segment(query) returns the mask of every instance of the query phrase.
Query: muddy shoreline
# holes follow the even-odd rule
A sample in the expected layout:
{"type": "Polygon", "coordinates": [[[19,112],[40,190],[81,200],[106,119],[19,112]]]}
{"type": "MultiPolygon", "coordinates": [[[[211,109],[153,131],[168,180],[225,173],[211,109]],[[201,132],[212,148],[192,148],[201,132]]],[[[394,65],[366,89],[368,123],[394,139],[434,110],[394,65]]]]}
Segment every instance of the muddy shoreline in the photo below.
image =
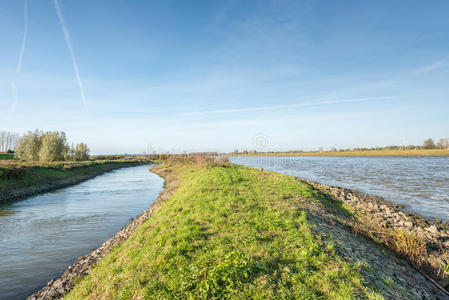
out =
{"type": "Polygon", "coordinates": [[[153,215],[153,214],[160,206],[164,202],[173,194],[177,187],[178,183],[175,176],[170,173],[163,170],[156,171],[151,169],[154,173],[164,178],[164,188],[157,199],[151,204],[150,208],[131,220],[131,221],[128,225],[120,229],[116,234],[101,245],[100,247],[86,255],[78,258],[76,262],[67,268],[66,270],[59,278],[53,279],[46,284],[43,288],[27,298],[28,300],[57,299],[64,297],[73,287],[76,280],[89,274],[90,267],[102,258],[113,249],[116,245],[125,240],[145,221],[153,215]]]}
{"type": "Polygon", "coordinates": [[[76,185],[82,182],[95,177],[114,170],[127,167],[132,167],[142,165],[142,163],[135,162],[137,163],[111,163],[106,165],[105,168],[96,168],[96,166],[87,167],[92,169],[90,171],[88,174],[83,174],[68,178],[59,179],[47,184],[41,184],[33,186],[26,187],[9,190],[0,190],[0,203],[14,202],[20,200],[41,194],[67,187],[71,186],[76,185]]]}

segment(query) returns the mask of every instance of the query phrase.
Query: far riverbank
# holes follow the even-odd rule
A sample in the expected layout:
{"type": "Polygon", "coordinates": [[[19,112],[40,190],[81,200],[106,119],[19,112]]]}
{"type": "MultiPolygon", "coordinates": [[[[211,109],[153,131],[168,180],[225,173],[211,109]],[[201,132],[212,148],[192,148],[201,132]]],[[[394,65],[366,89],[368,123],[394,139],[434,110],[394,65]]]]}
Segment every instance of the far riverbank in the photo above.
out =
{"type": "Polygon", "coordinates": [[[424,157],[428,156],[437,157],[449,157],[449,149],[420,149],[412,150],[406,149],[404,150],[377,150],[355,151],[351,150],[345,151],[322,151],[300,152],[268,152],[246,153],[230,154],[230,156],[344,156],[342,157],[350,156],[354,156],[393,157],[424,157]]]}
{"type": "Polygon", "coordinates": [[[4,203],[23,199],[43,193],[74,185],[107,172],[120,168],[129,167],[145,164],[149,164],[151,161],[147,159],[121,159],[117,160],[100,160],[77,162],[58,162],[42,164],[43,163],[23,163],[16,161],[2,161],[0,164],[0,203],[4,203]]]}

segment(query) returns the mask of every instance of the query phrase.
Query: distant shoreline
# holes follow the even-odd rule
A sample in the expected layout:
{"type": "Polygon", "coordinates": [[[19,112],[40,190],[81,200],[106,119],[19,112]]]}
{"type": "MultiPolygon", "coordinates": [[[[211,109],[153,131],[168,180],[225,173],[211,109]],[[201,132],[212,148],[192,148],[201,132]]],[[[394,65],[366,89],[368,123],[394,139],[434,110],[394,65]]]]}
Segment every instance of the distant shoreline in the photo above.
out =
{"type": "Polygon", "coordinates": [[[233,154],[229,154],[229,156],[320,156],[349,157],[347,156],[356,157],[368,157],[366,156],[375,157],[449,157],[449,150],[445,149],[420,149],[418,150],[378,150],[356,151],[325,151],[321,152],[317,151],[313,152],[262,152],[243,154],[244,153],[233,154]]]}

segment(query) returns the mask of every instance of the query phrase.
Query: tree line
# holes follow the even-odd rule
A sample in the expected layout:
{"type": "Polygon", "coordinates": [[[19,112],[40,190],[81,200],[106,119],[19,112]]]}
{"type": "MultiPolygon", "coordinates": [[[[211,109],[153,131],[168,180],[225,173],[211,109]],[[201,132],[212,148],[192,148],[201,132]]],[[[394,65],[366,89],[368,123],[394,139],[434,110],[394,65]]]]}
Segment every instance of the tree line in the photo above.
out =
{"type": "Polygon", "coordinates": [[[449,138],[441,138],[436,144],[435,141],[431,138],[429,138],[424,141],[422,145],[414,145],[392,146],[381,147],[369,148],[355,148],[351,151],[356,151],[377,150],[409,150],[430,149],[449,149],[449,138]]]}
{"type": "Polygon", "coordinates": [[[15,155],[19,160],[28,161],[43,161],[47,162],[56,161],[82,161],[88,159],[90,150],[86,144],[82,143],[69,145],[67,141],[65,132],[61,131],[42,131],[36,130],[33,132],[29,132],[18,139],[14,149],[15,155]]]}
{"type": "Polygon", "coordinates": [[[396,145],[383,147],[363,148],[346,149],[342,150],[337,150],[334,148],[331,149],[331,151],[357,151],[380,150],[409,150],[432,149],[449,149],[449,138],[441,138],[439,141],[435,143],[435,141],[431,138],[429,138],[424,141],[422,145],[406,145],[398,146],[396,145]]]}
{"type": "Polygon", "coordinates": [[[426,149],[449,149],[449,138],[442,138],[435,144],[434,140],[431,138],[424,140],[423,148],[426,149]]]}
{"type": "MultiPolygon", "coordinates": [[[[331,152],[342,152],[361,151],[398,150],[408,150],[431,149],[449,149],[449,138],[441,138],[437,143],[431,138],[424,140],[423,145],[406,145],[400,146],[396,145],[381,147],[374,147],[368,148],[362,147],[350,149],[351,148],[342,149],[338,149],[333,147],[328,150],[331,152]]],[[[236,148],[233,152],[233,154],[255,154],[258,152],[255,150],[244,150],[240,151],[236,148]]],[[[316,152],[314,151],[291,150],[285,151],[286,152],[291,153],[295,153],[316,152]]],[[[317,151],[322,152],[326,152],[322,147],[317,151]]],[[[265,153],[276,153],[276,151],[269,151],[265,153]]]]}
{"type": "Polygon", "coordinates": [[[337,151],[342,152],[351,151],[355,151],[390,150],[409,150],[432,149],[449,149],[449,138],[441,138],[436,144],[435,141],[431,138],[429,138],[424,141],[422,145],[404,145],[400,146],[396,145],[382,147],[362,148],[344,149],[340,149],[338,150],[334,147],[331,148],[330,151],[337,151]]]}

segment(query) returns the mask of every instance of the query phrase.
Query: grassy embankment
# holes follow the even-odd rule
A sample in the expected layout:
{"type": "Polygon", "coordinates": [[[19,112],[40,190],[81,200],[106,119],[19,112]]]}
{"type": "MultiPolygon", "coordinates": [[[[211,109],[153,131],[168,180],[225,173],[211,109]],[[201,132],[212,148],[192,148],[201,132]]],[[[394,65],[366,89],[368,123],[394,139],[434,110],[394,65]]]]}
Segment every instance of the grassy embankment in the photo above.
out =
{"type": "Polygon", "coordinates": [[[288,176],[234,165],[214,166],[187,164],[166,164],[155,167],[158,173],[175,174],[180,186],[163,205],[125,241],[114,249],[84,278],[80,280],[66,299],[170,299],[185,298],[218,299],[225,298],[258,299],[281,298],[314,299],[321,298],[350,299],[359,297],[377,299],[382,298],[365,280],[361,272],[362,265],[351,262],[338,255],[332,244],[325,242],[312,232],[305,205],[323,205],[327,200],[308,185],[288,176]]]}
{"type": "Polygon", "coordinates": [[[416,150],[378,150],[356,151],[332,151],[318,152],[320,151],[312,152],[274,152],[264,153],[262,152],[254,154],[243,154],[231,155],[234,156],[376,156],[393,157],[397,156],[412,157],[422,157],[429,156],[444,157],[449,156],[449,150],[445,149],[420,149],[416,150]]]}
{"type": "Polygon", "coordinates": [[[66,162],[53,162],[49,163],[37,162],[22,162],[15,160],[0,160],[0,193],[23,188],[36,187],[43,185],[53,184],[59,180],[73,178],[82,178],[94,174],[98,174],[120,167],[150,161],[147,159],[143,159],[136,158],[132,159],[98,160],[75,162],[68,161],[66,162]]]}

